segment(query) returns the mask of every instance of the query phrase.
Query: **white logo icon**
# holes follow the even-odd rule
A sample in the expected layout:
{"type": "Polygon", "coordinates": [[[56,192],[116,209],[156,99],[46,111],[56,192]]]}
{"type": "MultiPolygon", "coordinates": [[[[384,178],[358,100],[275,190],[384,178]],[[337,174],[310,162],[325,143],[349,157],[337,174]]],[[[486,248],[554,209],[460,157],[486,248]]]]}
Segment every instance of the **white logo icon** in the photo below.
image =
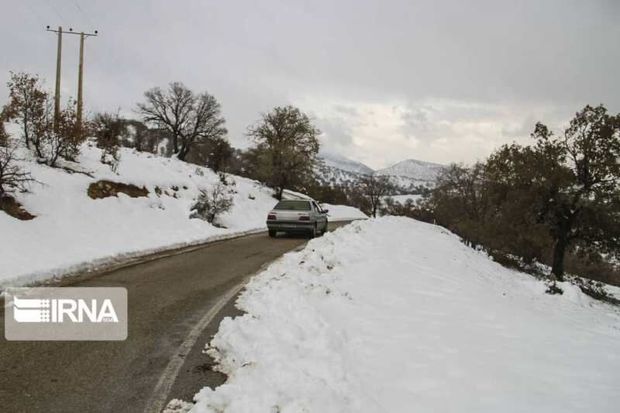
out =
{"type": "Polygon", "coordinates": [[[14,311],[13,313],[15,321],[20,322],[50,322],[50,299],[20,299],[14,295],[13,300],[14,311]]]}
{"type": "Polygon", "coordinates": [[[85,321],[96,323],[118,323],[119,321],[115,310],[110,299],[103,299],[100,306],[98,299],[92,299],[88,301],[83,299],[71,299],[67,298],[63,299],[21,299],[14,295],[13,300],[13,316],[15,321],[21,323],[61,323],[67,321],[75,323],[81,323],[85,321]]]}

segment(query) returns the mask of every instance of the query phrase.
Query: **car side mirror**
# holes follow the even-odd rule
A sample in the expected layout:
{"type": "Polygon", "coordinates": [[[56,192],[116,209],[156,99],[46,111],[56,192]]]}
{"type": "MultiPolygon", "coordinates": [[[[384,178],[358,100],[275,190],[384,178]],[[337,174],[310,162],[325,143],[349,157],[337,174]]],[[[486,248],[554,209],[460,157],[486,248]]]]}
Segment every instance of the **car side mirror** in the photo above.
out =
{"type": "Polygon", "coordinates": [[[325,209],[320,212],[327,214],[329,211],[330,210],[325,209]]]}

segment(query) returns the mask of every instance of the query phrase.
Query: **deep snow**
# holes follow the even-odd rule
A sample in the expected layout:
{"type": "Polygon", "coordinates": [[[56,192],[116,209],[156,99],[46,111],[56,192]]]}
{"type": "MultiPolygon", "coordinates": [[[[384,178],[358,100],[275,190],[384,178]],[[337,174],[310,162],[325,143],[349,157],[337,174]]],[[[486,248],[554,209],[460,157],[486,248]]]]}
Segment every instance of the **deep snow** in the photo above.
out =
{"type": "MultiPolygon", "coordinates": [[[[562,284],[564,295],[545,295],[546,285],[528,275],[504,268],[482,253],[464,246],[456,236],[439,227],[404,218],[388,217],[357,222],[310,242],[303,251],[288,254],[252,279],[236,304],[247,314],[223,321],[208,350],[229,378],[227,383],[213,390],[204,387],[196,396],[192,412],[455,412],[616,412],[620,409],[620,315],[616,308],[594,301],[569,284],[562,284]]],[[[178,402],[179,411],[191,406],[178,402]]]]}
{"type": "MultiPolygon", "coordinates": [[[[99,162],[100,150],[86,143],[76,164],[67,164],[72,168],[90,173],[95,178],[79,173],[71,174],[61,169],[48,167],[27,159],[20,164],[38,181],[30,185],[30,192],[17,194],[18,199],[28,211],[37,216],[33,221],[19,221],[0,211],[0,286],[17,285],[92,268],[129,257],[172,247],[179,247],[242,233],[263,230],[267,213],[276,203],[271,190],[255,181],[234,176],[234,205],[231,211],[222,215],[218,222],[223,228],[219,228],[198,219],[189,219],[190,208],[201,189],[206,189],[218,182],[218,176],[210,169],[168,158],[122,148],[120,165],[116,174],[110,167],[99,162]],[[117,197],[94,200],[87,196],[88,185],[101,179],[144,186],[150,191],[147,198],[131,198],[122,194],[117,197]],[[160,196],[155,191],[156,186],[163,192],[160,196]]],[[[330,220],[349,219],[356,212],[345,206],[330,206],[330,220]]]]}

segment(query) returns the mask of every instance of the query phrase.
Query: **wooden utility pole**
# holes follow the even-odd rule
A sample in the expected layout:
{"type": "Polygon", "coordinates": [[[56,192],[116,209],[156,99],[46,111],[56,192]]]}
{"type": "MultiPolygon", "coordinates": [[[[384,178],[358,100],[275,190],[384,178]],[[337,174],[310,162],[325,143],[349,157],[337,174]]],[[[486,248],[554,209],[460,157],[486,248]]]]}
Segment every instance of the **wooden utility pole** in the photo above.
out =
{"type": "Polygon", "coordinates": [[[78,132],[81,137],[82,131],[82,122],[83,100],[83,62],[84,46],[85,34],[82,32],[80,35],[79,66],[78,81],[77,109],[77,122],[78,132]]]}
{"type": "Polygon", "coordinates": [[[55,86],[54,109],[54,131],[57,132],[60,112],[60,93],[61,71],[62,42],[62,28],[63,27],[59,26],[57,31],[51,30],[47,25],[47,31],[52,31],[57,33],[57,52],[56,73],[55,86]]]}
{"type": "Polygon", "coordinates": [[[72,28],[67,31],[63,31],[60,25],[57,31],[50,29],[50,26],[47,26],[47,31],[55,32],[58,36],[57,57],[56,80],[55,98],[54,119],[54,128],[57,133],[60,113],[60,90],[61,68],[62,33],[80,35],[79,65],[78,80],[77,112],[76,117],[78,132],[81,133],[82,128],[83,106],[83,69],[84,47],[84,41],[86,37],[98,36],[98,31],[96,30],[92,33],[79,32],[81,33],[74,32],[72,28]]]}

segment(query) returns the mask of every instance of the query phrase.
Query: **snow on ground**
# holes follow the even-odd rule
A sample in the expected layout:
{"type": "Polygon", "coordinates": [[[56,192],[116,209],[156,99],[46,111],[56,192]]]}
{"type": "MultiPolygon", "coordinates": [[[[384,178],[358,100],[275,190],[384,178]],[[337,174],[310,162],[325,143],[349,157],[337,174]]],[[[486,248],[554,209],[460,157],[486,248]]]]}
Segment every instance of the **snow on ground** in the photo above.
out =
{"type": "MultiPolygon", "coordinates": [[[[326,203],[320,204],[323,208],[328,210],[328,217],[329,221],[343,221],[368,218],[369,217],[357,208],[345,205],[337,205],[326,203]]],[[[312,199],[308,195],[290,190],[285,190],[283,193],[283,199],[312,199]]]]}
{"type": "Polygon", "coordinates": [[[620,314],[616,308],[594,301],[569,284],[562,284],[564,295],[545,295],[545,284],[527,275],[504,268],[484,255],[463,245],[456,236],[438,227],[405,218],[387,217],[374,220],[358,221],[310,242],[304,250],[288,254],[252,279],[236,304],[247,314],[222,322],[209,350],[229,378],[227,383],[213,390],[204,387],[196,396],[192,412],[455,412],[617,412],[620,407],[620,314]]]}
{"type": "MultiPolygon", "coordinates": [[[[71,164],[72,168],[90,172],[95,178],[79,173],[69,174],[61,169],[48,167],[31,161],[21,162],[38,182],[31,185],[30,192],[17,194],[18,199],[28,211],[37,216],[33,221],[19,221],[0,211],[0,286],[17,285],[94,267],[114,260],[176,246],[183,246],[240,233],[263,230],[267,213],[276,203],[271,190],[254,181],[234,176],[234,207],[217,221],[226,228],[218,228],[198,219],[189,219],[190,209],[201,189],[206,189],[218,182],[218,176],[209,169],[172,159],[134,151],[126,148],[121,149],[121,161],[117,173],[112,172],[110,167],[99,162],[100,150],[92,146],[84,145],[78,164],[71,164]],[[148,197],[134,198],[121,194],[117,197],[94,200],[87,197],[87,187],[92,183],[102,179],[146,187],[149,193],[148,197]],[[160,196],[155,192],[156,186],[163,192],[160,196]]],[[[344,215],[351,213],[345,206],[344,215]]]]}
{"type": "Polygon", "coordinates": [[[606,285],[605,288],[608,294],[613,298],[620,301],[620,287],[616,286],[606,285]]]}
{"type": "Polygon", "coordinates": [[[349,220],[360,219],[365,219],[369,217],[357,208],[345,205],[336,205],[325,203],[320,204],[323,208],[328,210],[328,218],[330,222],[337,221],[349,220]]]}

